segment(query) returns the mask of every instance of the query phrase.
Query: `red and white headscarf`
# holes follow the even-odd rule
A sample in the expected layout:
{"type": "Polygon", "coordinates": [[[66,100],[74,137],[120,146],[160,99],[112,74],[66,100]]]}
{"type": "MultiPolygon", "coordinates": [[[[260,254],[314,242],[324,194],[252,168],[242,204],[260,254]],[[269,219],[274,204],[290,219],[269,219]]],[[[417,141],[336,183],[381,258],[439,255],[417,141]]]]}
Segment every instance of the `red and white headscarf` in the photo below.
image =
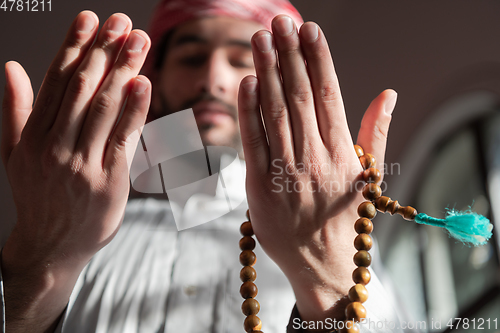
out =
{"type": "Polygon", "coordinates": [[[267,29],[271,29],[271,22],[274,17],[279,14],[285,14],[291,17],[299,27],[303,22],[302,17],[291,3],[287,0],[162,0],[156,7],[151,20],[148,32],[152,42],[152,47],[145,65],[144,70],[146,75],[150,74],[156,53],[156,47],[162,37],[171,29],[189,20],[194,19],[212,16],[229,16],[246,20],[255,21],[264,25],[267,29]]]}

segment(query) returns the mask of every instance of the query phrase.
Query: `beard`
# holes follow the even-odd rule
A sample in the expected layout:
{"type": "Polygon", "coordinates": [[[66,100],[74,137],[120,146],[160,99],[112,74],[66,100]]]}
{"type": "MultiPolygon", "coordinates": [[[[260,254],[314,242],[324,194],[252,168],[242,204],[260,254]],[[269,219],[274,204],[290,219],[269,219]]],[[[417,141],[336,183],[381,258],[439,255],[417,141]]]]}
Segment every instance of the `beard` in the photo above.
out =
{"type": "Polygon", "coordinates": [[[147,123],[173,113],[191,108],[198,103],[203,101],[216,102],[224,106],[229,113],[234,122],[234,130],[227,133],[223,133],[219,135],[211,135],[222,130],[216,124],[210,123],[205,123],[201,124],[197,121],[198,128],[202,142],[204,146],[223,146],[230,147],[236,150],[241,158],[243,158],[243,151],[237,113],[237,109],[235,106],[225,102],[209,93],[204,93],[188,100],[181,104],[180,108],[174,108],[162,94],[161,99],[161,110],[156,110],[150,111],[147,118],[147,123]]]}

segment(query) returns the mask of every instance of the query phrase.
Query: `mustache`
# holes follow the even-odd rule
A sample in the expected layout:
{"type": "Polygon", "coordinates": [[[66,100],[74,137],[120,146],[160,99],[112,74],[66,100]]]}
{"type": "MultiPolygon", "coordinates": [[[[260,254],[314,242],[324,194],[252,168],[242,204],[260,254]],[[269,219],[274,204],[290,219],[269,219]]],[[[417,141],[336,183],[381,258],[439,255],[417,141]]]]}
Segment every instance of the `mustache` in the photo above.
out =
{"type": "Polygon", "coordinates": [[[216,102],[224,106],[228,111],[231,117],[233,117],[236,121],[237,117],[237,109],[235,106],[228,103],[216,97],[209,93],[204,93],[186,101],[182,106],[181,110],[185,110],[186,109],[191,108],[198,103],[203,101],[212,102],[216,102]]]}

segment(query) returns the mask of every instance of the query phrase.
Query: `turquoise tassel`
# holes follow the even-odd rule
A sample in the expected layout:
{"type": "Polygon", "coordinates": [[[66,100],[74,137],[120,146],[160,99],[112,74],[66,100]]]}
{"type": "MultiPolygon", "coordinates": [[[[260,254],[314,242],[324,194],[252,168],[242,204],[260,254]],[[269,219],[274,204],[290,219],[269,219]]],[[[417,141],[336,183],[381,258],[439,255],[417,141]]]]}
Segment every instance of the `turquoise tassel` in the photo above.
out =
{"type": "Polygon", "coordinates": [[[439,219],[431,217],[423,213],[418,214],[415,218],[415,222],[422,224],[431,225],[447,229],[450,235],[464,243],[469,243],[475,246],[484,245],[489,240],[492,235],[493,226],[487,218],[469,210],[464,211],[449,210],[445,219],[439,219]]]}

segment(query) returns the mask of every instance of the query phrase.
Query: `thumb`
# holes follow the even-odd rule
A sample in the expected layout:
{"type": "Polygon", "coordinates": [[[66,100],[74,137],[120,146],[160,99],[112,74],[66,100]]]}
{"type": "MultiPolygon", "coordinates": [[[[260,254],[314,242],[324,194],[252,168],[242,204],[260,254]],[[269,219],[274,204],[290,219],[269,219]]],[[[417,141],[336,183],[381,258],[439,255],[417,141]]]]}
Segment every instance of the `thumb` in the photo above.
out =
{"type": "Polygon", "coordinates": [[[5,64],[5,69],[6,83],[2,109],[2,134],[0,152],[5,166],[6,166],[11,153],[20,140],[22,131],[31,112],[33,101],[33,91],[31,85],[30,79],[21,65],[13,60],[5,64]]]}
{"type": "Polygon", "coordinates": [[[387,137],[392,116],[391,115],[395,106],[397,98],[397,94],[394,90],[389,89],[385,90],[373,100],[364,115],[361,123],[361,127],[358,134],[357,143],[359,145],[363,148],[366,153],[369,153],[375,156],[377,161],[377,168],[383,173],[384,160],[387,141],[387,137]]]}

